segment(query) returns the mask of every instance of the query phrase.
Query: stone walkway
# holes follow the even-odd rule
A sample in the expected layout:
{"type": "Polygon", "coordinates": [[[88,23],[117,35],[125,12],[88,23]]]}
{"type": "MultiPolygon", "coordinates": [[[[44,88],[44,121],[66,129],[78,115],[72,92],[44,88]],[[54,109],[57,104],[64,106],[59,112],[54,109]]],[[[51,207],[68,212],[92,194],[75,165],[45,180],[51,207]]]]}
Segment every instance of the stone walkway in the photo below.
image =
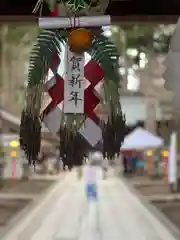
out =
{"type": "MultiPolygon", "coordinates": [[[[98,203],[89,203],[85,200],[83,182],[79,181],[74,178],[68,179],[69,183],[63,191],[59,195],[56,202],[49,205],[49,211],[43,219],[41,219],[41,225],[32,233],[28,235],[23,234],[23,238],[27,240],[37,240],[41,239],[46,240],[111,240],[109,239],[118,240],[176,240],[171,234],[166,227],[165,227],[145,208],[137,197],[131,193],[123,181],[111,176],[106,180],[99,181],[100,199],[98,203]]],[[[1,240],[21,240],[21,238],[5,238],[1,240]]]]}

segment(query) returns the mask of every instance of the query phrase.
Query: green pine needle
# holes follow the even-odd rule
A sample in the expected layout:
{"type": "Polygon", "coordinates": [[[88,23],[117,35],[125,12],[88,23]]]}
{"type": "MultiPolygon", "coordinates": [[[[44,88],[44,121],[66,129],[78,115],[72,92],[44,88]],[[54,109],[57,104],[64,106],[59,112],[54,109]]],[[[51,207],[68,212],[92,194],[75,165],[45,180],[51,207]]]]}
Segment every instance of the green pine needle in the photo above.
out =
{"type": "Polygon", "coordinates": [[[46,76],[49,69],[50,64],[52,57],[52,55],[56,50],[59,54],[61,51],[60,42],[65,42],[66,38],[66,35],[63,31],[61,35],[61,32],[57,30],[53,31],[54,30],[44,30],[38,36],[36,44],[34,45],[30,54],[29,64],[28,75],[28,87],[30,88],[43,82],[46,76]]]}
{"type": "Polygon", "coordinates": [[[71,9],[75,12],[77,12],[82,9],[85,8],[89,7],[91,3],[91,0],[67,0],[69,1],[65,1],[68,7],[71,9]]]}
{"type": "Polygon", "coordinates": [[[119,83],[121,79],[120,75],[118,71],[119,65],[118,63],[119,59],[119,54],[117,49],[115,45],[106,37],[102,35],[98,36],[97,34],[94,38],[91,51],[89,52],[93,60],[94,60],[100,65],[104,72],[105,78],[106,81],[110,80],[115,83],[116,86],[119,86],[119,83]]]}

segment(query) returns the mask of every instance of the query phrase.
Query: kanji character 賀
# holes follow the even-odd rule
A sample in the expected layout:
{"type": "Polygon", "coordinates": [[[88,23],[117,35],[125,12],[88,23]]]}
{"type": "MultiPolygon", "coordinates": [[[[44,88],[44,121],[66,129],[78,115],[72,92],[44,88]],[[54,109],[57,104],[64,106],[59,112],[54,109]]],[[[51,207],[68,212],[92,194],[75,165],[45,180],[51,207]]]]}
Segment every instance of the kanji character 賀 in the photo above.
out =
{"type": "Polygon", "coordinates": [[[80,72],[80,63],[82,59],[81,57],[77,57],[73,56],[70,60],[71,63],[72,61],[72,71],[76,70],[80,72]]]}

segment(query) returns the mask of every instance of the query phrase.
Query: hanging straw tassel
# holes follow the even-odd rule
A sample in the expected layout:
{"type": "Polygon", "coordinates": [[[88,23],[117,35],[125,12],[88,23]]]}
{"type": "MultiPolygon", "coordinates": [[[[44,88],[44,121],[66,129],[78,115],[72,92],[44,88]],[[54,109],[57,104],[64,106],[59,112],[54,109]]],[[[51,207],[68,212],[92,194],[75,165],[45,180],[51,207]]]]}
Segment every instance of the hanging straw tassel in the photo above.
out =
{"type": "Polygon", "coordinates": [[[21,147],[24,151],[26,155],[27,159],[29,163],[35,165],[35,161],[37,160],[38,155],[40,151],[41,141],[41,125],[38,117],[33,117],[33,116],[27,112],[23,111],[22,113],[20,129],[20,145],[21,147]]]}
{"type": "Polygon", "coordinates": [[[76,134],[72,131],[65,125],[63,126],[61,126],[60,133],[60,153],[64,164],[70,166],[70,167],[75,166],[81,166],[83,162],[84,155],[87,154],[88,150],[88,145],[81,135],[77,133],[76,134]]]}
{"type": "Polygon", "coordinates": [[[112,158],[116,155],[114,154],[119,154],[121,145],[124,139],[126,131],[126,127],[125,120],[121,112],[117,115],[110,114],[107,124],[104,124],[103,127],[103,150],[104,156],[107,154],[109,158],[112,158]]]}
{"type": "Polygon", "coordinates": [[[29,163],[30,164],[34,164],[35,166],[35,162],[37,159],[38,155],[40,151],[41,143],[41,125],[39,117],[41,105],[42,97],[42,86],[36,86],[29,89],[27,90],[26,105],[22,113],[21,119],[20,132],[20,145],[22,150],[24,150],[29,163]]]}

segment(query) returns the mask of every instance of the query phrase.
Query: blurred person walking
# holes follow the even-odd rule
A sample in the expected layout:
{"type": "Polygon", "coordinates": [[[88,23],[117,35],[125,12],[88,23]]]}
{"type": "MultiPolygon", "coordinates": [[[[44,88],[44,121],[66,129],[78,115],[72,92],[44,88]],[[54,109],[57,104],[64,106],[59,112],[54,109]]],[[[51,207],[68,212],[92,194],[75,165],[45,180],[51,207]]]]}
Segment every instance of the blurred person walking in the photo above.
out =
{"type": "Polygon", "coordinates": [[[90,200],[97,201],[98,199],[98,180],[100,175],[103,158],[102,154],[99,152],[95,152],[90,155],[89,160],[85,166],[84,165],[83,174],[83,180],[84,180],[86,196],[88,201],[90,200]]]}

